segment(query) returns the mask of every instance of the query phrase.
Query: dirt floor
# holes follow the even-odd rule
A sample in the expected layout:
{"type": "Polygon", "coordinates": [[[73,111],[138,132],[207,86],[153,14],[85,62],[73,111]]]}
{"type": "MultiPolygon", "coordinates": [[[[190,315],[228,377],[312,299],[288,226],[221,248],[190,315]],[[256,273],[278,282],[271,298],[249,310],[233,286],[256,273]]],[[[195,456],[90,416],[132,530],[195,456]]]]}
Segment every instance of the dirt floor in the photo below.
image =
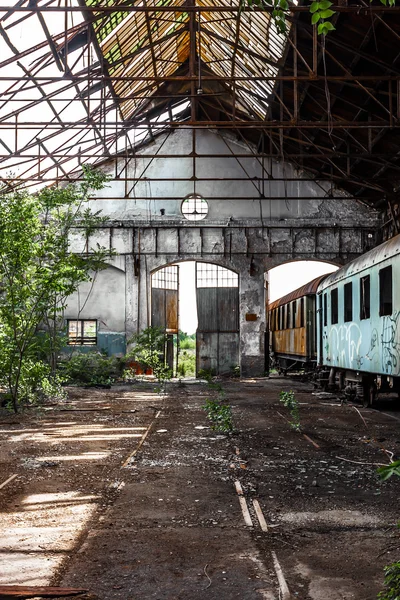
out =
{"type": "Polygon", "coordinates": [[[103,390],[71,389],[68,402],[15,415],[3,412],[0,416],[0,584],[31,585],[61,585],[88,589],[91,597],[101,600],[201,600],[282,600],[373,600],[382,586],[384,565],[399,559],[400,542],[396,525],[400,515],[398,478],[380,484],[374,464],[389,462],[385,450],[400,456],[400,408],[385,402],[379,411],[341,404],[337,397],[316,393],[310,384],[277,377],[269,379],[223,381],[226,400],[231,403],[236,431],[233,435],[219,435],[209,428],[202,404],[216,393],[204,383],[170,384],[167,397],[155,393],[153,384],[140,383],[103,390]],[[301,434],[290,429],[287,411],[279,401],[279,391],[293,389],[300,404],[301,434]],[[255,511],[259,506],[262,512],[260,522],[255,511]]]}

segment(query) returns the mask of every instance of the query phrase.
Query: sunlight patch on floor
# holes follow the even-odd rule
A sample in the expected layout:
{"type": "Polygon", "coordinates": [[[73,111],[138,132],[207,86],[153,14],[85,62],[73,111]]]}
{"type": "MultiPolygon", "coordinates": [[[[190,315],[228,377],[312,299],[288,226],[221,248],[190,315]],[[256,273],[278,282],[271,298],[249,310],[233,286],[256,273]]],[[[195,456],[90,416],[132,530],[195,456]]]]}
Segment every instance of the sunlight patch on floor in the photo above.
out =
{"type": "Polygon", "coordinates": [[[98,497],[94,495],[83,495],[78,492],[52,493],[33,494],[25,497],[13,512],[3,513],[1,517],[0,534],[1,560],[0,583],[12,585],[48,585],[53,574],[65,558],[68,552],[74,548],[76,541],[84,526],[96,510],[98,497]],[[57,522],[57,527],[51,524],[57,522]]]}

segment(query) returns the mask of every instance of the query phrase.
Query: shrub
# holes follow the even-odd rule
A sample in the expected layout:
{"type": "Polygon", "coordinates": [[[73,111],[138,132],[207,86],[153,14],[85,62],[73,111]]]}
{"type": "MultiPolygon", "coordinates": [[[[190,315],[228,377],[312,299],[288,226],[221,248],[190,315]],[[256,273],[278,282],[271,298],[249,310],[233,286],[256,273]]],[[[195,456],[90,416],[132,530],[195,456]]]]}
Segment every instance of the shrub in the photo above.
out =
{"type": "Polygon", "coordinates": [[[391,564],[384,567],[385,578],[384,579],[384,585],[386,589],[382,591],[378,594],[378,600],[400,600],[400,562],[396,562],[391,564]]]}
{"type": "Polygon", "coordinates": [[[177,372],[181,377],[190,376],[194,376],[196,369],[196,358],[195,354],[189,353],[185,351],[182,353],[180,353],[179,358],[178,368],[177,372]]]}
{"type": "Polygon", "coordinates": [[[281,391],[279,399],[282,403],[289,411],[292,420],[290,423],[291,427],[296,431],[300,431],[300,427],[299,408],[297,400],[296,400],[294,392],[291,390],[289,391],[281,391]]]}
{"type": "Polygon", "coordinates": [[[60,370],[66,382],[69,383],[95,385],[109,385],[115,381],[121,374],[121,361],[115,357],[108,357],[98,352],[89,352],[87,353],[77,353],[71,356],[60,364],[60,370]]]}
{"type": "Polygon", "coordinates": [[[203,407],[207,414],[207,416],[211,423],[211,429],[218,432],[229,433],[233,431],[232,410],[230,405],[224,405],[218,400],[206,399],[206,403],[203,407]]]}

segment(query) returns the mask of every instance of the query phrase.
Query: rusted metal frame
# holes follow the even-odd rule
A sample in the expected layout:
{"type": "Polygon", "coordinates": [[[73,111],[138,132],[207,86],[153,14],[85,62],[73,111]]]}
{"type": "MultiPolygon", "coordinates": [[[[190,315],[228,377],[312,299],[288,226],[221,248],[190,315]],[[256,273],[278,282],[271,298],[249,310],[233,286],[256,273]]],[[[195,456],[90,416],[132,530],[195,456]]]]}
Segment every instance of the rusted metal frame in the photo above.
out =
{"type": "MultiPolygon", "coordinates": [[[[375,19],[380,21],[380,23],[384,26],[399,40],[400,40],[400,36],[384,19],[383,20],[377,12],[374,16],[375,19]]],[[[363,0],[360,0],[362,5],[363,5],[368,8],[369,8],[370,5],[363,0]]]]}
{"type": "MultiPolygon", "coordinates": [[[[261,199],[262,200],[291,200],[310,201],[308,200],[328,201],[332,200],[346,202],[353,199],[356,200],[362,200],[362,198],[355,199],[351,196],[336,196],[322,197],[309,196],[305,197],[291,196],[269,196],[261,199]]],[[[211,201],[227,201],[232,202],[233,199],[231,195],[229,196],[212,196],[211,201]]],[[[151,200],[164,201],[177,199],[176,195],[172,197],[158,196],[151,195],[151,200]]],[[[261,200],[252,196],[242,196],[235,198],[233,200],[248,201],[261,200]]],[[[131,198],[124,198],[124,200],[136,201],[140,200],[142,201],[149,200],[149,196],[135,196],[131,198]]],[[[113,197],[102,196],[101,198],[97,198],[95,202],[119,200],[115,196],[113,197]]],[[[72,181],[77,182],[84,181],[84,177],[78,178],[74,177],[72,181]]],[[[47,181],[41,177],[39,181],[36,177],[35,181],[45,182],[47,181]]],[[[170,225],[174,223],[173,219],[167,221],[170,225]]],[[[68,180],[61,178],[59,180],[60,183],[68,180]]],[[[215,227],[214,222],[208,226],[211,228],[215,227]]],[[[47,182],[53,182],[55,178],[50,178],[47,182]]],[[[14,181],[20,181],[20,178],[15,178],[14,181]]],[[[364,197],[368,200],[372,199],[369,197],[364,197]]]]}
{"type": "MultiPolygon", "coordinates": [[[[164,83],[161,77],[156,76],[153,78],[144,79],[138,78],[130,78],[126,79],[126,84],[121,89],[118,95],[120,102],[124,99],[134,99],[136,96],[131,94],[125,98],[122,95],[127,92],[129,93],[130,85],[133,81],[139,80],[140,82],[149,81],[149,85],[140,88],[139,93],[149,90],[160,89],[161,84],[164,83]]],[[[154,91],[143,97],[143,99],[148,99],[150,102],[143,103],[137,108],[135,110],[129,118],[130,119],[136,117],[138,113],[142,112],[146,109],[145,107],[150,103],[152,98],[156,98],[161,96],[155,96],[154,91]]],[[[159,44],[158,42],[154,42],[152,48],[159,44]]],[[[145,49],[149,49],[148,45],[145,49]]]]}
{"type": "MultiPolygon", "coordinates": [[[[355,104],[348,99],[340,96],[340,91],[347,85],[352,85],[344,82],[342,86],[338,92],[334,93],[330,92],[331,104],[331,108],[333,107],[336,101],[340,100],[340,102],[358,111],[360,110],[360,106],[355,104]]],[[[309,85],[308,83],[308,88],[314,89],[320,93],[321,93],[321,88],[316,85],[311,81],[309,85]]],[[[326,113],[326,108],[324,108],[322,112],[326,113]]],[[[376,119],[379,115],[375,115],[376,119]]],[[[317,104],[320,106],[322,104],[317,104]]],[[[313,100],[315,102],[314,97],[313,100]]]]}
{"type": "MultiPolygon", "coordinates": [[[[47,40],[26,50],[19,52],[14,56],[9,58],[4,61],[0,62],[0,69],[13,63],[14,62],[32,54],[43,48],[47,48],[48,44],[47,40]]],[[[69,33],[74,33],[74,32],[78,33],[80,29],[87,27],[87,23],[83,22],[69,29],[69,33]]],[[[63,33],[52,36],[55,41],[59,39],[64,37],[64,33],[63,33]]]]}
{"type": "MultiPolygon", "coordinates": [[[[189,19],[189,75],[193,78],[195,75],[196,44],[196,13],[191,11],[189,19]]],[[[191,114],[191,119],[196,121],[197,109],[197,101],[195,98],[195,82],[192,78],[190,85],[191,96],[190,100],[191,114]]],[[[195,4],[194,0],[189,0],[189,5],[192,6],[195,4]]]]}
{"type": "Polygon", "coordinates": [[[258,54],[240,43],[240,37],[237,43],[233,40],[228,39],[223,37],[209,29],[208,29],[206,25],[202,25],[201,28],[202,32],[217,40],[225,43],[233,48],[233,52],[235,52],[235,49],[245,53],[252,57],[257,59],[264,63],[265,63],[274,68],[279,68],[280,63],[271,60],[258,54]]]}
{"type": "Polygon", "coordinates": [[[58,50],[52,38],[44,18],[41,11],[37,11],[37,16],[41,25],[49,46],[55,62],[57,67],[60,71],[65,71],[66,60],[62,65],[62,61],[59,55],[58,50]]]}
{"type": "MultiPolygon", "coordinates": [[[[149,7],[150,6],[115,4],[112,6],[88,6],[84,8],[89,13],[102,13],[123,11],[128,12],[189,12],[222,13],[253,12],[272,13],[276,8],[264,5],[262,8],[255,6],[250,7],[246,6],[192,6],[184,4],[178,5],[169,5],[149,7]]],[[[394,13],[399,12],[399,6],[394,6],[374,5],[363,8],[358,5],[337,5],[334,12],[341,13],[353,13],[360,15],[369,16],[370,13],[394,13]]],[[[16,6],[5,6],[0,8],[0,14],[3,12],[29,12],[33,13],[42,12],[79,12],[83,9],[77,6],[66,7],[60,6],[38,6],[34,7],[16,6]]],[[[300,13],[309,12],[309,6],[290,5],[290,13],[300,13]]]]}
{"type": "MultiPolygon", "coordinates": [[[[292,41],[289,35],[287,39],[287,40],[290,45],[292,48],[293,52],[293,56],[299,57],[305,66],[309,73],[312,73],[312,69],[303,56],[299,50],[297,46],[297,28],[294,23],[293,28],[294,30],[293,35],[296,39],[292,41]]],[[[295,73],[295,77],[297,78],[297,76],[295,73]]]]}
{"type": "MultiPolygon", "coordinates": [[[[385,129],[382,129],[380,133],[376,136],[375,136],[374,140],[370,139],[369,144],[369,148],[371,152],[374,145],[382,138],[386,131],[385,129]]],[[[390,121],[393,127],[393,107],[390,100],[390,95],[389,98],[389,113],[390,121]]],[[[358,111],[354,118],[355,121],[362,112],[362,111],[366,110],[365,105],[366,107],[367,101],[358,111]]],[[[378,172],[379,174],[384,171],[388,167],[393,165],[391,164],[390,166],[385,160],[385,164],[378,172]]],[[[357,159],[353,165],[353,169],[359,162],[357,159]]],[[[378,84],[380,84],[382,80],[378,77],[378,84]]],[[[400,54],[398,54],[394,62],[397,60],[400,54]]],[[[369,136],[370,138],[370,130],[368,130],[369,136]]],[[[391,79],[388,80],[391,81],[391,79]]]]}
{"type": "MultiPolygon", "coordinates": [[[[55,109],[51,101],[48,97],[48,96],[44,91],[41,85],[37,82],[36,81],[36,85],[38,90],[50,108],[54,115],[57,120],[61,123],[62,123],[62,119],[60,117],[58,113],[55,109]]],[[[17,61],[18,66],[28,75],[32,76],[31,72],[22,65],[22,63],[18,62],[17,61]]],[[[34,79],[33,77],[33,81],[35,81],[34,79]]]]}
{"type": "MultiPolygon", "coordinates": [[[[146,52],[153,49],[157,46],[164,43],[168,40],[172,38],[176,37],[189,30],[189,27],[187,23],[184,23],[181,28],[172,32],[157,40],[153,41],[147,45],[139,48],[133,52],[127,54],[111,63],[109,63],[109,67],[113,68],[130,60],[131,60],[141,53],[146,52]]],[[[159,80],[158,76],[156,80],[159,80]]]]}
{"type": "Polygon", "coordinates": [[[391,200],[389,196],[389,194],[386,198],[391,218],[395,231],[396,234],[400,233],[399,232],[399,227],[398,218],[395,216],[391,200]]]}
{"type": "Polygon", "coordinates": [[[12,43],[3,27],[2,27],[0,23],[0,34],[2,38],[3,38],[7,45],[14,54],[18,55],[19,53],[15,46],[12,43]]]}
{"type": "MultiPolygon", "coordinates": [[[[134,190],[137,184],[143,177],[147,170],[151,165],[153,162],[154,158],[150,160],[148,164],[147,164],[138,178],[126,178],[125,177],[126,181],[130,181],[135,182],[133,186],[129,189],[127,194],[129,198],[130,195],[134,190]]],[[[169,138],[172,132],[169,132],[166,137],[164,141],[161,144],[159,150],[161,150],[164,145],[169,138]]],[[[151,181],[154,181],[154,178],[151,178],[151,181]]],[[[139,157],[142,158],[142,155],[139,157]]]]}
{"type": "MultiPolygon", "coordinates": [[[[239,128],[232,126],[239,136],[249,149],[253,158],[255,158],[259,165],[261,166],[263,175],[262,179],[264,179],[264,173],[266,173],[268,179],[271,179],[271,173],[265,168],[264,161],[260,160],[260,157],[254,152],[254,148],[243,135],[239,128]]],[[[242,165],[238,159],[237,154],[234,153],[228,145],[225,139],[221,136],[220,136],[223,141],[228,148],[234,156],[236,160],[240,166],[245,172],[249,179],[251,179],[247,172],[242,165]]],[[[217,98],[217,101],[223,109],[222,104],[217,98]]],[[[257,186],[255,186],[259,195],[260,191],[257,186]]],[[[206,114],[208,116],[207,111],[206,114]]]]}
{"type": "Polygon", "coordinates": [[[115,103],[119,107],[121,119],[123,117],[119,104],[118,95],[115,93],[111,78],[107,67],[105,61],[103,54],[97,39],[92,20],[90,17],[90,11],[87,11],[87,6],[85,0],[78,0],[84,20],[87,24],[88,29],[89,33],[89,44],[92,44],[95,51],[100,64],[101,72],[103,76],[105,75],[104,81],[107,82],[110,92],[115,103]]]}
{"type": "MultiPolygon", "coordinates": [[[[76,100],[79,100],[83,105],[85,111],[89,117],[89,112],[87,107],[85,103],[81,97],[81,91],[77,85],[74,82],[71,86],[69,84],[60,90],[57,90],[49,94],[44,93],[44,96],[49,103],[51,96],[59,95],[62,92],[71,87],[75,87],[77,94],[76,100]]],[[[13,116],[31,108],[36,105],[42,102],[41,98],[37,101],[22,107],[5,116],[2,117],[2,119],[7,119],[10,115],[13,116]]],[[[36,76],[29,74],[29,79],[33,81],[43,96],[43,92],[38,81],[36,80],[36,76]]],[[[52,109],[56,117],[60,121],[58,122],[63,123],[58,114],[52,109]]],[[[21,65],[19,65],[22,69],[26,72],[25,68],[21,65]]],[[[96,130],[96,126],[93,121],[93,126],[96,130]]],[[[62,126],[64,129],[67,125],[62,124],[62,126]]],[[[24,81],[23,77],[21,80],[24,81]]],[[[85,51],[83,50],[81,54],[85,51]]],[[[71,105],[69,103],[67,106],[71,105]]]]}
{"type": "Polygon", "coordinates": [[[326,42],[329,42],[330,45],[334,45],[355,55],[360,59],[362,58],[378,66],[383,68],[387,71],[392,71],[394,74],[399,75],[400,71],[392,66],[377,58],[375,58],[369,54],[353,47],[338,40],[333,36],[326,36],[326,42]]]}
{"type": "MultiPolygon", "coordinates": [[[[366,121],[356,123],[353,121],[343,121],[331,123],[327,121],[300,121],[295,128],[306,129],[344,129],[348,128],[355,129],[367,129],[370,127],[373,129],[400,129],[400,124],[396,124],[391,126],[389,121],[371,122],[366,121]]],[[[289,121],[282,121],[270,122],[251,120],[247,121],[241,120],[235,120],[235,126],[247,129],[257,129],[261,128],[272,129],[293,129],[293,123],[289,121]]],[[[180,127],[185,128],[195,127],[199,129],[232,128],[232,121],[221,121],[215,120],[207,122],[201,121],[188,121],[181,122],[180,127]]],[[[50,130],[59,129],[60,126],[53,123],[48,127],[49,123],[40,121],[27,121],[20,123],[20,129],[30,129],[33,127],[46,127],[50,130]]],[[[177,128],[177,121],[162,121],[152,124],[153,129],[168,128],[177,128]]],[[[91,122],[75,122],[65,121],[62,123],[72,129],[81,128],[87,126],[91,122]]],[[[136,129],[147,129],[147,124],[137,123],[129,123],[136,129]]],[[[110,128],[117,126],[122,126],[122,122],[109,121],[106,125],[110,128]]],[[[14,122],[2,122],[4,128],[14,128],[14,122]]]]}
{"type": "MultiPolygon", "coordinates": [[[[343,152],[338,153],[331,150],[326,155],[332,157],[359,159],[372,164],[376,164],[376,159],[389,157],[394,155],[391,153],[381,153],[375,154],[365,153],[363,154],[350,152],[350,154],[343,152]]],[[[277,159],[277,153],[257,153],[250,154],[239,154],[235,153],[235,157],[239,158],[256,158],[260,159],[270,158],[277,159]]],[[[286,161],[297,158],[321,158],[321,153],[295,153],[285,152],[286,161]]],[[[138,155],[139,157],[144,156],[148,158],[174,159],[179,160],[187,158],[187,154],[163,154],[161,155],[147,154],[145,155],[138,155]]],[[[233,154],[197,154],[197,158],[203,159],[222,158],[231,158],[233,154]]],[[[70,154],[68,158],[89,158],[94,157],[92,153],[78,152],[75,154],[70,154]]],[[[24,153],[21,158],[26,159],[28,161],[35,158],[37,154],[28,154],[24,153]]],[[[55,158],[65,158],[65,152],[58,153],[53,151],[52,154],[55,158]]],[[[121,158],[121,150],[112,157],[121,158]]],[[[0,155],[0,158],[12,158],[8,155],[0,155]]],[[[398,165],[388,165],[398,169],[398,165]]],[[[307,142],[303,141],[304,146],[310,144],[307,142]]],[[[0,138],[0,144],[5,144],[0,138]]],[[[293,141],[297,138],[289,138],[293,141]]]]}
{"type": "Polygon", "coordinates": [[[60,162],[58,161],[53,157],[51,152],[49,152],[45,145],[38,139],[37,141],[39,145],[46,153],[46,154],[60,170],[67,179],[68,181],[72,180],[70,176],[68,174],[63,168],[60,162]]]}
{"type": "MultiPolygon", "coordinates": [[[[369,90],[356,79],[356,84],[374,101],[387,113],[389,114],[388,108],[379,101],[369,90]]],[[[325,48],[326,53],[331,59],[334,62],[342,69],[343,69],[347,76],[351,74],[346,67],[330,52],[325,48]]],[[[321,42],[318,42],[318,45],[322,48],[321,42]]]]}
{"type": "MultiPolygon", "coordinates": [[[[308,165],[307,170],[315,173],[316,177],[310,180],[318,184],[318,179],[323,179],[329,181],[336,181],[340,183],[344,180],[350,183],[360,186],[360,181],[355,181],[351,180],[347,177],[345,178],[336,176],[331,173],[327,173],[321,172],[317,169],[316,169],[308,165]]],[[[365,186],[375,191],[378,191],[383,194],[385,193],[385,190],[369,184],[365,186]]],[[[310,144],[311,143],[317,150],[321,149],[312,141],[307,143],[310,144]]],[[[273,142],[272,137],[275,133],[273,131],[269,132],[271,141],[273,142]]],[[[279,132],[274,135],[279,135],[279,132]]],[[[296,163],[296,160],[291,161],[296,163]]],[[[302,135],[304,135],[302,131],[302,135]]]]}
{"type": "MultiPolygon", "coordinates": [[[[220,135],[220,138],[224,143],[227,148],[231,151],[231,155],[233,156],[240,167],[245,173],[247,177],[245,181],[250,181],[255,188],[258,198],[260,194],[260,190],[256,182],[260,180],[258,179],[255,181],[249,174],[245,168],[235,154],[231,149],[226,140],[220,135]]],[[[256,159],[260,166],[264,168],[263,163],[258,159],[256,159]]],[[[265,171],[267,174],[268,178],[270,178],[270,174],[266,169],[265,171]]],[[[248,145],[249,149],[252,151],[253,149],[248,145]]],[[[265,178],[262,176],[262,180],[265,178]]],[[[251,153],[250,157],[253,155],[251,153]]]]}
{"type": "MultiPolygon", "coordinates": [[[[324,76],[318,75],[315,77],[308,75],[299,75],[295,77],[292,75],[286,75],[282,76],[278,74],[274,75],[250,76],[236,76],[234,81],[250,81],[255,82],[262,81],[282,81],[291,82],[296,80],[299,82],[307,82],[311,81],[354,82],[365,81],[376,82],[377,76],[363,74],[357,75],[324,76]]],[[[137,81],[176,82],[184,83],[189,82],[193,79],[197,81],[197,76],[191,77],[189,75],[181,76],[160,76],[157,78],[150,76],[108,76],[99,72],[98,75],[94,74],[93,79],[101,79],[105,81],[137,81]]],[[[43,76],[37,77],[37,81],[42,81],[48,84],[60,81],[68,81],[69,79],[75,83],[85,82],[87,78],[87,72],[83,75],[59,76],[43,76]]],[[[203,81],[221,81],[230,83],[232,80],[230,76],[225,76],[205,74],[202,77],[203,81]]],[[[380,75],[379,81],[398,81],[400,78],[389,75],[380,75]]],[[[22,78],[18,76],[0,76],[0,81],[18,81],[22,78]]],[[[19,57],[15,57],[15,61],[19,57]]]]}
{"type": "MultiPolygon", "coordinates": [[[[65,148],[66,143],[71,143],[73,139],[74,139],[81,134],[81,138],[76,141],[76,145],[82,142],[82,140],[86,136],[86,132],[81,129],[69,138],[67,142],[65,141],[57,148],[56,148],[54,152],[60,151],[61,148],[65,148]]],[[[37,143],[37,139],[36,137],[25,146],[35,147],[37,143]]],[[[71,160],[68,154],[63,161],[57,161],[57,167],[63,163],[71,160]]],[[[42,142],[46,141],[58,135],[58,131],[46,137],[42,142]]],[[[30,167],[24,172],[20,176],[21,179],[26,173],[29,173],[32,167],[30,167]]],[[[100,144],[95,144],[94,146],[87,148],[87,152],[92,148],[97,149],[100,144]]],[[[19,150],[19,153],[21,153],[26,149],[24,148],[19,150]]],[[[44,171],[47,172],[52,168],[49,168],[44,171]]]]}
{"type": "MultiPolygon", "coordinates": [[[[293,42],[291,40],[289,35],[288,39],[289,43],[293,44],[293,52],[292,50],[293,58],[293,73],[296,78],[298,74],[298,62],[297,39],[297,25],[295,22],[293,29],[293,42]]],[[[299,113],[298,100],[298,83],[297,78],[293,83],[293,113],[294,121],[297,122],[299,113]]]]}
{"type": "MultiPolygon", "coordinates": [[[[196,177],[196,182],[219,182],[230,181],[234,182],[249,181],[248,177],[226,177],[196,177]]],[[[177,181],[176,177],[152,177],[146,178],[146,182],[175,182],[177,181]]],[[[347,176],[339,178],[338,176],[331,175],[325,173],[317,176],[317,180],[325,180],[329,181],[334,178],[344,180],[342,179],[347,179],[347,176]]],[[[299,182],[299,178],[284,178],[275,178],[270,181],[277,182],[299,182]]],[[[135,183],[134,187],[141,179],[141,175],[137,177],[127,177],[126,181],[135,183]]],[[[301,178],[301,182],[316,182],[316,177],[308,177],[306,178],[301,178]]],[[[192,182],[194,177],[187,177],[185,178],[179,178],[178,182],[192,182]]],[[[387,190],[376,186],[370,187],[385,194],[387,190]]],[[[288,196],[283,195],[278,197],[282,199],[289,198],[296,199],[298,196],[288,196]]],[[[262,181],[262,177],[254,178],[255,181],[262,181]]],[[[352,183],[359,185],[360,181],[353,180],[352,183]]],[[[80,171],[80,166],[77,166],[75,171],[71,172],[68,176],[77,170],[80,171]]],[[[317,170],[309,167],[308,171],[317,171],[317,170]]],[[[51,152],[47,156],[52,159],[51,152]]],[[[61,162],[57,161],[57,166],[60,166],[61,162]]],[[[16,180],[20,179],[20,175],[14,179],[16,180]]],[[[74,182],[79,180],[74,177],[74,182]]],[[[49,168],[42,172],[47,172],[50,168],[49,168]]],[[[138,156],[139,160],[144,157],[138,156]]],[[[68,162],[69,159],[62,162],[68,162]]],[[[327,193],[324,188],[324,193],[327,193]]],[[[145,168],[147,169],[149,165],[145,168]]]]}
{"type": "MultiPolygon", "coordinates": [[[[7,19],[15,13],[15,8],[16,8],[23,5],[25,1],[26,0],[18,0],[12,10],[11,10],[2,17],[1,16],[0,22],[6,21],[7,19]]],[[[30,15],[28,15],[24,18],[29,18],[30,15]]]]}
{"type": "MultiPolygon", "coordinates": [[[[31,141],[26,144],[24,148],[17,150],[19,151],[15,154],[19,154],[32,146],[33,148],[36,144],[35,141],[38,135],[41,135],[44,131],[49,129],[49,123],[45,123],[41,131],[34,136],[31,141]]],[[[51,138],[56,136],[59,133],[57,129],[54,133],[49,136],[45,137],[42,141],[46,141],[51,138]]],[[[67,127],[66,123],[62,121],[63,130],[67,129],[71,129],[71,127],[67,127]]],[[[78,133],[74,134],[71,139],[79,135],[79,130],[78,133]]],[[[82,125],[86,128],[87,125],[85,121],[82,125]]],[[[65,147],[65,141],[62,146],[65,147]]],[[[70,102],[67,106],[68,106],[72,103],[70,102]]],[[[58,93],[58,91],[54,93],[58,93]]],[[[66,86],[69,87],[71,86],[66,86]]]]}
{"type": "Polygon", "coordinates": [[[236,62],[236,56],[239,42],[240,38],[240,29],[241,13],[239,12],[236,19],[236,29],[235,34],[234,45],[232,54],[232,58],[231,77],[233,81],[232,87],[233,103],[232,105],[233,109],[233,118],[235,121],[236,115],[236,82],[234,81],[236,62]]]}

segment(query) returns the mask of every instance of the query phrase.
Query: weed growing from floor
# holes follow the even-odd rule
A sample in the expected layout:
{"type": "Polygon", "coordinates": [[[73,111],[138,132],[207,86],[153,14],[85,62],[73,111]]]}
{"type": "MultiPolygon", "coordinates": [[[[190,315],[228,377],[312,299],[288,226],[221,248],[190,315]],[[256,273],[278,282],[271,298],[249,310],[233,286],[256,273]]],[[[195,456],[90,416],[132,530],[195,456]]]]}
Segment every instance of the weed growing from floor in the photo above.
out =
{"type": "MultiPolygon", "coordinates": [[[[384,585],[385,589],[378,594],[378,600],[400,600],[400,562],[394,562],[384,567],[384,585]]],[[[377,469],[377,473],[382,481],[385,481],[395,475],[400,477],[400,460],[391,461],[389,465],[383,466],[377,469]]],[[[398,523],[398,527],[400,528],[400,523],[398,523]]]]}
{"type": "Polygon", "coordinates": [[[226,404],[222,404],[220,399],[213,400],[208,398],[204,406],[203,407],[211,424],[211,429],[223,433],[229,433],[233,431],[234,427],[233,428],[232,411],[231,406],[226,404]]]}
{"type": "Polygon", "coordinates": [[[381,591],[378,595],[378,600],[399,600],[400,596],[400,562],[396,562],[391,564],[384,567],[384,575],[385,573],[384,582],[385,590],[381,591]]]}
{"type": "Polygon", "coordinates": [[[279,398],[280,402],[288,409],[292,420],[290,422],[291,427],[296,431],[299,432],[301,431],[298,401],[295,397],[293,390],[287,391],[281,390],[279,398]]]}

